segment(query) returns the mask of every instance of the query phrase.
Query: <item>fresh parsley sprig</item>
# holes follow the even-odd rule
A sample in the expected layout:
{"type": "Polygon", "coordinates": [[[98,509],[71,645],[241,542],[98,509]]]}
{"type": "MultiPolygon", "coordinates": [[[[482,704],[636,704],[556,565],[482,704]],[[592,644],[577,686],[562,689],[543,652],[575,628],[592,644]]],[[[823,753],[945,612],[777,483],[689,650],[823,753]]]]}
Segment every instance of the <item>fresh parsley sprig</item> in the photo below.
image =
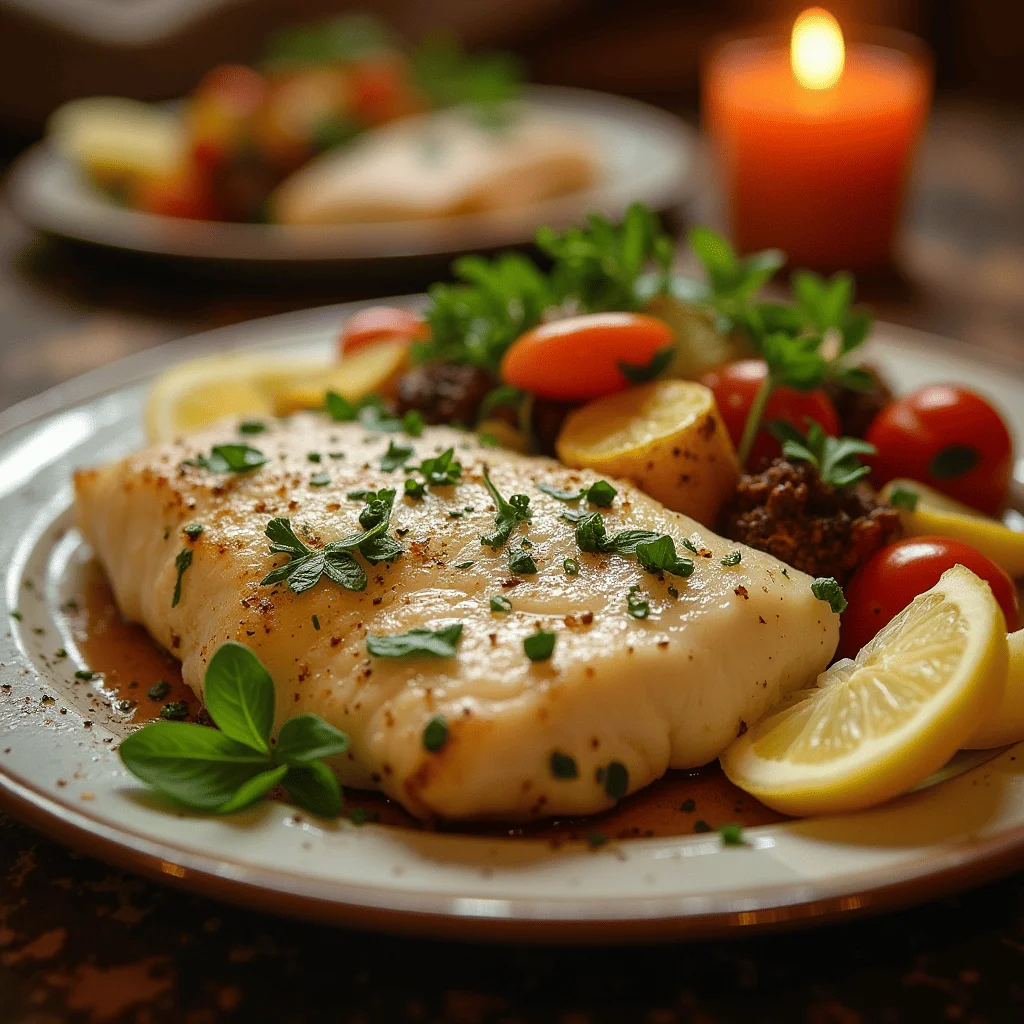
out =
{"type": "Polygon", "coordinates": [[[463,629],[462,623],[453,623],[439,629],[414,628],[403,633],[386,635],[367,635],[367,648],[369,653],[377,657],[395,657],[428,656],[447,658],[454,657],[463,629]]]}
{"type": "Polygon", "coordinates": [[[265,465],[268,460],[263,452],[249,445],[236,443],[227,443],[213,446],[209,456],[198,456],[194,459],[183,460],[182,465],[198,467],[214,473],[245,473],[265,465]]]}
{"type": "Polygon", "coordinates": [[[537,484],[538,490],[551,497],[564,502],[575,502],[585,498],[589,503],[602,507],[609,507],[618,493],[616,488],[605,480],[598,480],[589,486],[576,491],[560,489],[543,482],[537,484]]]}
{"type": "Polygon", "coordinates": [[[668,573],[684,578],[690,576],[695,568],[692,559],[677,556],[674,542],[671,537],[653,531],[634,529],[624,530],[609,536],[601,513],[596,512],[588,513],[567,511],[562,513],[562,518],[575,524],[575,539],[581,551],[592,553],[610,553],[625,556],[635,556],[646,571],[653,573],[668,573]]]}
{"type": "Polygon", "coordinates": [[[481,544],[497,550],[507,541],[513,530],[520,523],[532,519],[532,511],[529,507],[530,499],[527,495],[514,494],[507,500],[500,494],[490,478],[488,468],[484,467],[484,484],[496,505],[495,529],[492,533],[481,535],[481,544]]]}
{"type": "Polygon", "coordinates": [[[191,808],[218,813],[235,812],[264,796],[274,785],[281,784],[296,804],[322,817],[338,817],[343,797],[336,776],[322,759],[345,753],[349,745],[347,736],[313,713],[296,716],[282,725],[276,746],[270,745],[275,703],[273,680],[255,654],[241,644],[230,642],[220,646],[208,663],[204,681],[204,702],[218,729],[182,722],[162,721],[149,724],[122,740],[118,755],[131,773],[160,792],[191,808]]]}
{"type": "Polygon", "coordinates": [[[326,391],[324,409],[334,422],[359,422],[365,429],[377,432],[390,433],[403,431],[411,437],[421,437],[423,426],[422,414],[414,410],[410,410],[402,417],[395,416],[387,407],[379,395],[371,394],[355,402],[350,401],[335,391],[326,391]]]}
{"type": "Polygon", "coordinates": [[[805,461],[814,465],[822,482],[836,488],[848,487],[870,474],[870,467],[860,462],[860,456],[876,454],[877,449],[869,443],[857,438],[847,437],[837,438],[829,436],[818,423],[811,421],[805,436],[788,422],[779,420],[769,424],[768,430],[781,443],[784,456],[792,461],[805,461]]]}

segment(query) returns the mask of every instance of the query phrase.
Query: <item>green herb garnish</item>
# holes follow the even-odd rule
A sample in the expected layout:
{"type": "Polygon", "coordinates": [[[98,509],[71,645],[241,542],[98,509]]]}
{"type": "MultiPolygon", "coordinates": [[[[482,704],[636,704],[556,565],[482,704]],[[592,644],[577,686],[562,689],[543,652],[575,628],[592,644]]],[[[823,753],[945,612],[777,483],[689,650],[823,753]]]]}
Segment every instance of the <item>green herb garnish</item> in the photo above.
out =
{"type": "Polygon", "coordinates": [[[391,472],[403,466],[414,453],[414,449],[410,446],[405,446],[395,443],[392,439],[389,443],[387,450],[380,460],[380,467],[383,472],[391,472]]]}
{"type": "Polygon", "coordinates": [[[311,618],[312,624],[315,631],[320,631],[321,627],[320,622],[318,615],[313,614],[311,618]]]}
{"type": "Polygon", "coordinates": [[[186,701],[182,700],[165,703],[160,712],[160,718],[170,721],[179,721],[188,717],[188,706],[186,701]]]}
{"type": "Polygon", "coordinates": [[[183,531],[189,539],[194,540],[198,538],[204,531],[204,525],[197,523],[191,523],[183,527],[183,531]]]}
{"type": "Polygon", "coordinates": [[[329,485],[330,481],[330,476],[326,473],[319,473],[312,475],[309,481],[310,486],[319,488],[329,485]]]}
{"type": "Polygon", "coordinates": [[[184,549],[175,557],[175,566],[177,575],[171,603],[171,608],[175,607],[179,604],[181,597],[183,576],[192,563],[193,553],[191,549],[184,549]]]}
{"type": "Polygon", "coordinates": [[[538,573],[538,568],[534,559],[527,549],[525,543],[519,548],[510,547],[508,551],[508,559],[510,572],[515,575],[530,575],[538,573]]]}
{"type": "Polygon", "coordinates": [[[781,443],[784,456],[793,461],[807,461],[815,467],[822,482],[836,488],[844,488],[866,477],[870,472],[870,468],[861,462],[859,456],[876,454],[877,449],[866,441],[850,437],[837,438],[827,435],[822,427],[816,422],[809,422],[806,436],[786,421],[776,420],[768,425],[769,432],[781,443]]]}
{"type": "Polygon", "coordinates": [[[311,451],[307,453],[307,461],[314,463],[321,463],[321,454],[316,451],[311,451]]]}
{"type": "Polygon", "coordinates": [[[721,559],[720,562],[724,567],[734,567],[740,564],[742,556],[742,553],[738,550],[737,550],[730,553],[721,559]]]}
{"type": "Polygon", "coordinates": [[[468,560],[463,562],[457,563],[452,567],[458,569],[467,569],[471,567],[475,564],[475,560],[468,560]]]}
{"type": "Polygon", "coordinates": [[[77,679],[87,681],[91,680],[96,677],[96,672],[86,669],[75,670],[74,677],[77,679]]]}
{"type": "Polygon", "coordinates": [[[847,607],[848,602],[845,598],[842,588],[835,578],[816,578],[811,585],[812,594],[820,600],[827,602],[834,613],[842,613],[847,607]]]}
{"type": "Polygon", "coordinates": [[[255,435],[265,432],[267,428],[265,422],[261,420],[245,420],[238,424],[238,432],[244,435],[255,435]]]}
{"type": "Polygon", "coordinates": [[[183,465],[195,466],[216,473],[242,473],[251,471],[267,463],[268,459],[261,451],[247,444],[219,444],[212,447],[210,457],[200,456],[191,460],[184,460],[183,465]]]}
{"type": "Polygon", "coordinates": [[[552,655],[556,640],[556,633],[548,631],[541,630],[536,633],[525,638],[523,642],[524,651],[530,660],[536,662],[548,660],[552,655]]]}
{"type": "Polygon", "coordinates": [[[491,481],[487,467],[484,467],[484,483],[496,505],[495,528],[493,533],[480,536],[481,544],[489,546],[496,550],[506,542],[515,526],[532,518],[532,512],[529,507],[530,500],[527,495],[513,494],[507,502],[491,481]]]}
{"type": "Polygon", "coordinates": [[[429,752],[438,752],[446,745],[449,735],[448,725],[443,715],[436,715],[429,721],[424,729],[422,736],[423,745],[429,752]]]}
{"type": "Polygon", "coordinates": [[[507,613],[511,612],[513,607],[511,601],[504,595],[492,596],[489,600],[490,611],[498,613],[507,613]]]}
{"type": "Polygon", "coordinates": [[[648,618],[650,609],[648,600],[641,596],[638,586],[631,587],[627,596],[627,612],[631,617],[642,620],[648,618]]]}
{"type": "Polygon", "coordinates": [[[463,627],[461,623],[454,623],[437,630],[418,628],[412,629],[404,633],[388,635],[368,635],[367,640],[367,649],[372,655],[380,657],[430,656],[447,658],[455,656],[457,645],[462,633],[463,627]]]}
{"type": "Polygon", "coordinates": [[[412,499],[422,499],[426,491],[426,485],[423,481],[418,481],[412,478],[407,478],[404,483],[404,495],[412,499]]]}
{"type": "Polygon", "coordinates": [[[404,415],[402,419],[402,429],[409,437],[418,438],[422,435],[424,424],[423,418],[420,412],[414,409],[410,409],[404,415]]]}
{"type": "MultiPolygon", "coordinates": [[[[206,707],[219,729],[173,721],[152,723],[123,739],[118,752],[129,771],[164,794],[190,807],[220,813],[234,812],[255,801],[280,782],[295,802],[315,814],[335,817],[341,810],[341,791],[335,775],[320,759],[344,753],[348,747],[348,738],[316,715],[304,714],[284,722],[274,748],[269,741],[274,719],[274,683],[254,653],[237,643],[226,643],[215,652],[206,669],[203,693],[206,707]]],[[[175,702],[161,709],[163,718],[181,717],[175,702]]]]}
{"type": "Polygon", "coordinates": [[[746,846],[742,826],[737,823],[728,823],[719,827],[718,831],[723,846],[746,846]]]}
{"type": "MultiPolygon", "coordinates": [[[[147,696],[154,701],[160,701],[169,693],[171,688],[169,683],[164,680],[160,680],[147,690],[147,696]]],[[[93,675],[90,672],[89,677],[93,675]]]]}
{"type": "Polygon", "coordinates": [[[418,468],[427,484],[433,486],[448,486],[460,482],[463,469],[462,465],[454,459],[454,448],[449,448],[438,456],[423,460],[418,468]]]}
{"type": "Polygon", "coordinates": [[[557,500],[567,502],[574,502],[584,499],[600,507],[607,507],[611,505],[618,492],[611,484],[604,480],[600,480],[589,486],[578,491],[570,491],[556,488],[542,482],[537,485],[539,490],[557,500]]]}
{"type": "Polygon", "coordinates": [[[580,565],[579,561],[570,557],[568,557],[563,560],[563,568],[566,575],[575,576],[579,574],[580,570],[580,565]]]}
{"type": "Polygon", "coordinates": [[[653,542],[637,544],[636,555],[642,568],[649,573],[669,573],[678,577],[687,578],[694,572],[695,566],[691,559],[677,556],[673,539],[667,535],[663,535],[653,542]]]}
{"type": "Polygon", "coordinates": [[[560,780],[571,780],[578,778],[578,768],[575,759],[569,755],[554,751],[550,757],[550,770],[553,777],[560,780]]]}
{"type": "Polygon", "coordinates": [[[917,492],[903,487],[894,487],[889,496],[889,506],[913,513],[918,507],[920,496],[917,492]]]}
{"type": "Polygon", "coordinates": [[[620,360],[617,365],[623,376],[633,384],[638,385],[653,381],[665,371],[674,358],[676,350],[672,344],[658,350],[647,364],[632,364],[620,360]]]}

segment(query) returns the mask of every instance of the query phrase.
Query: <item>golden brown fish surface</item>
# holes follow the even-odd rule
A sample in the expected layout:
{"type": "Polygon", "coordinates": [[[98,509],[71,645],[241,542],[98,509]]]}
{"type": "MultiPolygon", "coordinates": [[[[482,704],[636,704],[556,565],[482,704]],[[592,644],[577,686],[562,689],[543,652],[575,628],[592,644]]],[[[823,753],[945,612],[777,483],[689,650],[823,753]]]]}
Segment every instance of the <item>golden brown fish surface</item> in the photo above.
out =
{"type": "Polygon", "coordinates": [[[538,484],[575,491],[598,478],[555,462],[479,446],[470,435],[448,428],[426,428],[416,440],[304,414],[276,424],[258,436],[240,437],[230,423],[174,443],[153,446],[105,468],[81,471],[76,477],[78,524],[109,576],[119,607],[182,660],[184,680],[201,695],[206,662],[221,643],[233,639],[251,647],[266,665],[277,688],[277,725],[299,712],[315,712],[351,736],[351,750],[334,763],[344,784],[381,789],[420,817],[520,819],[596,812],[614,803],[624,770],[632,793],[667,771],[705,764],[784,693],[807,683],[827,665],[837,644],[839,617],[811,593],[811,578],[759,552],[741,546],[738,565],[722,564],[737,547],[623,482],[609,508],[562,502],[540,491],[538,484]],[[358,531],[363,502],[349,491],[398,487],[389,534],[405,550],[396,560],[370,565],[357,554],[369,580],[363,592],[348,591],[325,577],[304,593],[260,582],[287,557],[271,553],[264,530],[273,517],[288,517],[296,534],[313,548],[358,531]],[[685,538],[699,551],[690,577],[646,573],[633,556],[582,553],[563,513],[580,507],[602,513],[609,535],[631,528],[671,535],[681,556],[685,538]],[[464,468],[458,484],[430,487],[421,500],[403,496],[403,470],[383,471],[380,462],[391,441],[414,448],[411,465],[451,447],[464,468]],[[463,624],[456,657],[381,657],[368,654],[367,637],[456,624],[463,624]],[[486,466],[501,496],[528,495],[532,514],[498,551],[480,542],[494,527],[496,509],[482,477],[486,466]],[[266,455],[267,464],[245,473],[220,473],[182,462],[209,454],[213,444],[247,442],[266,455]],[[551,659],[534,662],[524,653],[524,639],[542,629],[556,633],[551,659]],[[425,749],[424,728],[438,714],[448,723],[448,740],[438,752],[425,749]],[[537,573],[513,573],[508,554],[528,537],[537,573]],[[192,562],[181,575],[180,601],[173,606],[179,552],[192,550],[192,562]],[[627,613],[633,587],[650,608],[646,619],[627,613]],[[507,597],[512,611],[491,611],[491,597],[507,597]],[[193,541],[182,529],[191,523],[204,528],[193,541]],[[579,560],[578,575],[566,573],[565,559],[579,560]]]}

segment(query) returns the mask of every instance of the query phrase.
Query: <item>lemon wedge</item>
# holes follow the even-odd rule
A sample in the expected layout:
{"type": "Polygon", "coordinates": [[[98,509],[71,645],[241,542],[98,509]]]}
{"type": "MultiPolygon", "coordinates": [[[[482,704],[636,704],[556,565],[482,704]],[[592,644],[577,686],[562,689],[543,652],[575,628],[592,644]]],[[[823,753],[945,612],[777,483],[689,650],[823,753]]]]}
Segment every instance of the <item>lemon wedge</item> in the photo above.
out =
{"type": "Polygon", "coordinates": [[[596,400],[567,416],[555,446],[561,462],[575,468],[589,468],[601,474],[628,479],[669,508],[688,515],[707,525],[714,522],[722,502],[733,491],[739,468],[734,448],[716,405],[712,392],[701,384],[680,380],[666,380],[633,388],[596,400]]]}
{"type": "Polygon", "coordinates": [[[279,415],[323,406],[327,390],[334,390],[354,402],[372,393],[389,394],[408,363],[408,346],[403,342],[380,342],[345,356],[340,363],[327,363],[321,360],[272,357],[258,353],[236,353],[204,357],[176,365],[159,376],[151,388],[145,411],[146,432],[151,441],[165,441],[205,427],[223,419],[279,415]]]}
{"type": "Polygon", "coordinates": [[[1006,684],[1002,699],[997,709],[964,743],[964,747],[970,749],[985,749],[1002,746],[1024,741],[1024,629],[1008,635],[1009,665],[1006,684]]]}
{"type": "Polygon", "coordinates": [[[895,493],[905,534],[909,536],[942,536],[960,540],[973,546],[999,565],[1013,578],[1024,576],[1024,532],[1012,530],[999,521],[988,517],[921,483],[910,480],[893,480],[886,484],[881,493],[882,499],[891,504],[895,493]],[[916,506],[911,510],[899,505],[899,499],[902,494],[916,495],[916,506]]]}
{"type": "Polygon", "coordinates": [[[852,811],[886,801],[910,789],[944,764],[997,711],[1005,686],[1008,654],[1003,616],[987,584],[962,565],[948,569],[932,589],[919,596],[897,616],[852,660],[845,658],[820,675],[815,686],[798,691],[728,747],[720,759],[727,778],[769,806],[789,815],[804,815],[852,811]]]}

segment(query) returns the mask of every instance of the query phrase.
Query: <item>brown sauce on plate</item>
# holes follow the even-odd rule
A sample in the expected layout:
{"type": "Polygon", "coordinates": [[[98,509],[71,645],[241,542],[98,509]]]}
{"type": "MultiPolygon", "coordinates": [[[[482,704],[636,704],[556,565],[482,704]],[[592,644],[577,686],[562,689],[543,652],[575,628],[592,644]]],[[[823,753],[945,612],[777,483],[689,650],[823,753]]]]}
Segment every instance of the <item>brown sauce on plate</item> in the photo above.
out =
{"type": "MultiPolygon", "coordinates": [[[[678,836],[708,831],[733,822],[750,827],[784,819],[730,783],[716,764],[692,771],[669,771],[666,776],[603,813],[582,818],[538,821],[524,824],[478,823],[436,823],[430,827],[407,814],[398,804],[377,793],[346,790],[346,810],[368,820],[394,826],[419,829],[432,827],[445,833],[546,839],[552,842],[678,836]]],[[[92,672],[102,675],[103,689],[113,703],[128,702],[134,707],[134,721],[143,722],[158,717],[162,706],[168,702],[187,701],[190,720],[195,720],[201,704],[182,680],[179,661],[153,641],[143,627],[124,621],[117,608],[109,585],[98,570],[93,578],[88,579],[76,607],[68,613],[78,647],[92,672]],[[162,681],[169,684],[168,692],[157,701],[148,697],[149,689],[162,681]]]]}

